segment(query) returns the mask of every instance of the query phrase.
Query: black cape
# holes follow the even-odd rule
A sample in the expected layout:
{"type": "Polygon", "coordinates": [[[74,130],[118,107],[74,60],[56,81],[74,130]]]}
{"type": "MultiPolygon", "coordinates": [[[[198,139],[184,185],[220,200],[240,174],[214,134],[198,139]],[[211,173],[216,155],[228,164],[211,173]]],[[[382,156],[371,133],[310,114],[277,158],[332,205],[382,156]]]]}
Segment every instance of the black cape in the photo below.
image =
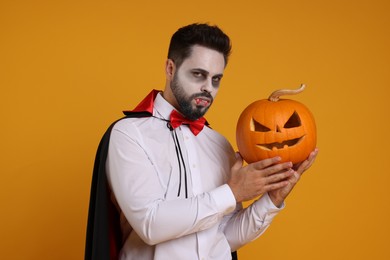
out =
{"type": "MultiPolygon", "coordinates": [[[[103,136],[98,147],[95,159],[91,185],[89,209],[86,236],[85,260],[111,260],[118,259],[118,255],[122,244],[122,236],[120,226],[120,217],[118,212],[110,197],[110,193],[106,175],[106,161],[110,139],[111,131],[116,122],[112,123],[103,136]]],[[[146,117],[151,115],[147,112],[142,113],[136,113],[127,115],[123,118],[136,117],[146,117]]]]}
{"type": "MultiPolygon", "coordinates": [[[[96,155],[94,164],[91,187],[86,237],[85,256],[85,260],[111,260],[118,259],[118,255],[122,245],[122,236],[120,226],[120,215],[110,197],[110,192],[106,175],[106,162],[111,132],[111,131],[115,123],[125,118],[132,118],[149,117],[153,114],[147,111],[125,111],[125,117],[122,118],[112,123],[103,136],[99,144],[96,155]]],[[[232,251],[232,258],[233,260],[237,259],[237,253],[232,251]]]]}

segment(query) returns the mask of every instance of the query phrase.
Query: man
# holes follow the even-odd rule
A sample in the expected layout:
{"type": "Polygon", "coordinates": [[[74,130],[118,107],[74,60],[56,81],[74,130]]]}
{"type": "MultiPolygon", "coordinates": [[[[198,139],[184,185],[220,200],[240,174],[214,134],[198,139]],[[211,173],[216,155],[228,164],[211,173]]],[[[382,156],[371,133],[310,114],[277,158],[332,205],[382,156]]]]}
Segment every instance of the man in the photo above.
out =
{"type": "Polygon", "coordinates": [[[201,127],[205,120],[203,116],[211,106],[219,88],[231,49],[230,39],[218,27],[205,24],[193,24],[179,29],[172,37],[165,68],[166,78],[165,88],[163,92],[154,91],[133,110],[128,115],[147,114],[148,116],[131,116],[117,122],[112,128],[105,167],[110,195],[120,215],[120,228],[123,240],[120,245],[119,259],[231,259],[231,253],[247,243],[257,238],[267,229],[273,218],[283,207],[283,202],[299,179],[303,172],[311,166],[317,154],[317,149],[295,171],[291,162],[279,163],[279,158],[266,159],[243,167],[243,163],[239,154],[234,152],[228,141],[222,136],[207,126],[201,127]],[[246,209],[242,208],[241,202],[255,198],[263,195],[246,209]]]}

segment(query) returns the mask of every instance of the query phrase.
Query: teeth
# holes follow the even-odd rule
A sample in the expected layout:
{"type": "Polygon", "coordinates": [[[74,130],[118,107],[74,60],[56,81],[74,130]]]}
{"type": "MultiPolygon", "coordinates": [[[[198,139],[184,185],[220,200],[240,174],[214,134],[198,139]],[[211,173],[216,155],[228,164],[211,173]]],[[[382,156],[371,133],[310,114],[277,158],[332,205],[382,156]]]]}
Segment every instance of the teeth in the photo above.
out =
{"type": "Polygon", "coordinates": [[[203,100],[203,99],[198,98],[196,99],[195,100],[195,101],[198,106],[201,102],[202,104],[203,105],[207,105],[209,102],[207,100],[203,100]]]}

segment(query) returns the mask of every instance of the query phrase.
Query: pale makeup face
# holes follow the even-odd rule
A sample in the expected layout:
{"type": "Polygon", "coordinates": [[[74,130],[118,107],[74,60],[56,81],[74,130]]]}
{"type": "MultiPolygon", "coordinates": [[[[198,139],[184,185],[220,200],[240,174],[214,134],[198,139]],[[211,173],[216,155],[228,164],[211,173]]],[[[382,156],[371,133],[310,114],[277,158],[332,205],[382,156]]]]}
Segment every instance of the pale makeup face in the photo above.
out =
{"type": "Polygon", "coordinates": [[[164,98],[179,110],[183,115],[192,120],[202,117],[207,111],[211,105],[218,91],[221,79],[222,79],[225,63],[223,55],[217,51],[204,47],[195,45],[190,56],[184,60],[181,66],[177,69],[173,61],[169,60],[167,62],[167,83],[166,90],[164,92],[164,98]]]}

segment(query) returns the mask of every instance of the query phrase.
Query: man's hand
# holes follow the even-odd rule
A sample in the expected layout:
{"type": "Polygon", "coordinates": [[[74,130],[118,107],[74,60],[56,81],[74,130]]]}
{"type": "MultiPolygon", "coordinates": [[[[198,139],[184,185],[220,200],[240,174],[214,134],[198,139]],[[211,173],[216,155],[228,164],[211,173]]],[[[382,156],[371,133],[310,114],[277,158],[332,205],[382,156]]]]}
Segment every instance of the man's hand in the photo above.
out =
{"type": "Polygon", "coordinates": [[[268,191],[268,194],[275,206],[279,207],[281,206],[283,202],[292,190],[304,172],[311,167],[312,163],[313,164],[318,153],[318,149],[316,149],[309,155],[308,159],[297,165],[294,165],[294,170],[292,175],[286,179],[286,180],[288,184],[278,189],[275,189],[268,191]]]}
{"type": "Polygon", "coordinates": [[[291,162],[283,163],[278,163],[280,160],[279,156],[253,163],[243,167],[243,161],[240,155],[236,153],[237,160],[231,170],[231,177],[228,182],[229,185],[235,197],[237,202],[247,201],[255,198],[267,192],[274,191],[279,191],[279,193],[275,192],[274,194],[276,201],[283,194],[284,188],[291,184],[291,181],[295,172],[292,168],[293,166],[291,162]]]}

